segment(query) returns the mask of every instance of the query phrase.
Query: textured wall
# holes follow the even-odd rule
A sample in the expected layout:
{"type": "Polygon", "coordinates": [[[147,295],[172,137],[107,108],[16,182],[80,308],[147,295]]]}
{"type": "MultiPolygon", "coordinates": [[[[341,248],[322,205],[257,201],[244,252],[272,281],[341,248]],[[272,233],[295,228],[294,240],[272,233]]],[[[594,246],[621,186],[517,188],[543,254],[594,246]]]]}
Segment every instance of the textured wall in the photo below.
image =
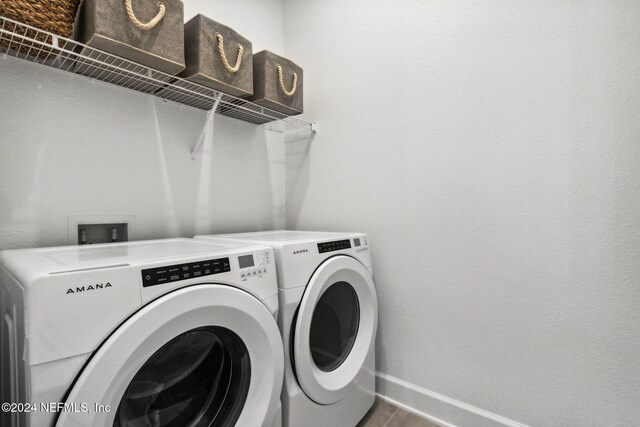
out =
{"type": "Polygon", "coordinates": [[[380,302],[380,323],[377,352],[380,372],[517,421],[537,426],[636,425],[640,419],[640,140],[640,4],[635,1],[475,1],[337,1],[289,0],[285,2],[285,47],[287,55],[305,69],[306,115],[322,125],[287,215],[289,228],[362,231],[369,234],[380,302]]]}
{"type": "MultiPolygon", "coordinates": [[[[136,215],[134,239],[180,236],[190,237],[197,233],[267,229],[281,223],[282,211],[274,208],[273,190],[283,187],[283,183],[273,182],[266,134],[255,126],[217,116],[214,137],[208,135],[205,150],[194,162],[189,155],[204,128],[206,117],[204,112],[79,77],[9,58],[0,58],[0,197],[0,249],[68,244],[68,215],[136,215]]],[[[198,11],[246,32],[260,48],[282,49],[282,1],[198,1],[185,2],[185,12],[188,19],[198,11]],[[259,22],[254,14],[256,8],[262,10],[259,22]]]]}

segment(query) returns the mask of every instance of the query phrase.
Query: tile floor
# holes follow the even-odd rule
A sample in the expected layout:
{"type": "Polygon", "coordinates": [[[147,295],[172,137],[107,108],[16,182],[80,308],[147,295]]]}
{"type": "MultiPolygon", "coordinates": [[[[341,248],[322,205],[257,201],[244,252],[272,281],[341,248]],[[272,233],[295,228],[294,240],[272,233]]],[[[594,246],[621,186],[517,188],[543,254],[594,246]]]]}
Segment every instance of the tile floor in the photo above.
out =
{"type": "Polygon", "coordinates": [[[406,411],[382,400],[376,400],[375,404],[363,419],[356,427],[442,427],[437,424],[406,411]]]}

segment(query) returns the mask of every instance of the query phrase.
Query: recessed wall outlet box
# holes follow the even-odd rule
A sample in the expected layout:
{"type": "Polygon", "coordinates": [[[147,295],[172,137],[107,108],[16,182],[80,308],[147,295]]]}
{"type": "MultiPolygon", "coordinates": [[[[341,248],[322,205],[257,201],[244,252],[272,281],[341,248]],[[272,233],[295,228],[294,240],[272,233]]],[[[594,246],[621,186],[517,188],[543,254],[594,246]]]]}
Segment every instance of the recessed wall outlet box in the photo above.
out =
{"type": "Polygon", "coordinates": [[[113,223],[111,224],[79,224],[77,233],[78,235],[78,245],[100,243],[109,243],[124,242],[128,241],[128,223],[113,223]]]}
{"type": "Polygon", "coordinates": [[[78,245],[106,243],[125,242],[133,239],[133,226],[135,222],[135,215],[74,215],[69,217],[68,222],[68,228],[69,244],[78,245]]]}

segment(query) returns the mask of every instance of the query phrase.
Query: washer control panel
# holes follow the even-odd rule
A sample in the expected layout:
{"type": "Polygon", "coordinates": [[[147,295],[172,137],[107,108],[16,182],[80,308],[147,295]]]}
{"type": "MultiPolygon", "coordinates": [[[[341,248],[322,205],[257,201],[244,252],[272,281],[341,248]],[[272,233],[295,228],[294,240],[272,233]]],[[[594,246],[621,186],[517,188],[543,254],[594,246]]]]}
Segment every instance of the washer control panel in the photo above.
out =
{"type": "Polygon", "coordinates": [[[143,287],[153,286],[168,283],[195,278],[217,274],[231,271],[229,257],[224,258],[181,264],[172,265],[142,270],[142,279],[143,287]]]}
{"type": "Polygon", "coordinates": [[[240,276],[242,280],[247,280],[253,277],[259,276],[268,272],[271,267],[271,257],[270,253],[265,251],[266,252],[260,252],[238,256],[238,261],[240,269],[240,276]]]}
{"type": "Polygon", "coordinates": [[[351,243],[349,239],[335,241],[319,243],[317,244],[319,253],[322,253],[334,251],[346,249],[351,249],[351,243]]]}

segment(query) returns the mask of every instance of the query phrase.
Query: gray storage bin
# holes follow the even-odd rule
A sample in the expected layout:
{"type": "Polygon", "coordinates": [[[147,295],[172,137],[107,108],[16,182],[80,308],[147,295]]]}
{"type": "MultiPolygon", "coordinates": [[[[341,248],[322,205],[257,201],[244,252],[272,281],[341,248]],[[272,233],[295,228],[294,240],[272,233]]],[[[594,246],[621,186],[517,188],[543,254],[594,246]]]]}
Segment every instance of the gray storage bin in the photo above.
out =
{"type": "Polygon", "coordinates": [[[303,112],[303,70],[298,65],[287,59],[265,50],[255,54],[253,58],[254,88],[254,96],[248,99],[257,104],[290,115],[295,115],[303,112]]]}
{"type": "Polygon", "coordinates": [[[93,47],[150,67],[174,75],[180,73],[184,68],[184,33],[183,29],[184,15],[182,0],[99,0],[84,0],[78,13],[75,28],[75,38],[81,42],[93,47]]]}
{"type": "Polygon", "coordinates": [[[186,24],[184,29],[185,51],[185,61],[186,67],[180,76],[194,82],[237,97],[245,97],[253,94],[253,60],[252,43],[227,26],[214,21],[202,15],[197,15],[186,24]]]}

